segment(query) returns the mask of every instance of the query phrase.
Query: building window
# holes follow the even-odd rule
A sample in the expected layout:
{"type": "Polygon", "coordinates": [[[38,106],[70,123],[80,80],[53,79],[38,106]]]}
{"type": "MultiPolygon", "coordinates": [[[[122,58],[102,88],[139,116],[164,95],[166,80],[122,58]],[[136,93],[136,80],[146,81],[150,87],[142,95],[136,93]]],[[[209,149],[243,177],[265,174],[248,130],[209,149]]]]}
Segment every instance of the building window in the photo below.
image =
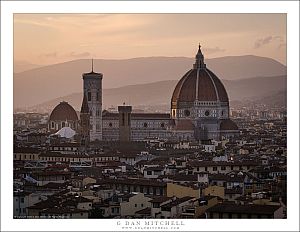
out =
{"type": "Polygon", "coordinates": [[[99,101],[99,92],[97,90],[96,95],[96,101],[99,101]]]}
{"type": "Polygon", "coordinates": [[[163,193],[163,188],[160,188],[160,194],[162,197],[163,193]]]}
{"type": "Polygon", "coordinates": [[[127,115],[128,121],[128,126],[132,125],[131,124],[131,115],[129,114],[127,115]]]}
{"type": "Polygon", "coordinates": [[[184,113],[185,116],[188,117],[190,116],[190,111],[189,110],[185,110],[184,113]]]}
{"type": "Polygon", "coordinates": [[[208,110],[206,111],[205,112],[205,116],[209,116],[210,112],[208,110]]]}
{"type": "Polygon", "coordinates": [[[88,92],[88,101],[91,101],[91,92],[88,92]]]}
{"type": "Polygon", "coordinates": [[[226,168],[227,167],[223,166],[222,165],[221,170],[226,170],[226,168]]]}
{"type": "Polygon", "coordinates": [[[62,122],[62,128],[65,127],[65,122],[62,122]]]}
{"type": "Polygon", "coordinates": [[[217,171],[217,167],[213,167],[213,171],[217,171]]]}
{"type": "Polygon", "coordinates": [[[125,126],[125,113],[122,113],[122,126],[125,126]]]}
{"type": "Polygon", "coordinates": [[[55,125],[53,121],[51,123],[51,129],[54,129],[55,127],[55,125]]]}
{"type": "Polygon", "coordinates": [[[24,203],[24,198],[22,196],[21,201],[21,203],[24,203]]]}
{"type": "Polygon", "coordinates": [[[148,124],[146,123],[145,122],[143,126],[146,128],[148,127],[148,124]]]}
{"type": "Polygon", "coordinates": [[[135,204],[135,207],[137,207],[137,204],[135,204]]]}
{"type": "Polygon", "coordinates": [[[142,207],[145,205],[141,204],[141,208],[142,207]]]}
{"type": "Polygon", "coordinates": [[[112,127],[112,123],[110,121],[109,126],[110,127],[112,127]]]}
{"type": "Polygon", "coordinates": [[[165,126],[165,124],[163,123],[161,123],[161,128],[164,128],[165,126]]]}

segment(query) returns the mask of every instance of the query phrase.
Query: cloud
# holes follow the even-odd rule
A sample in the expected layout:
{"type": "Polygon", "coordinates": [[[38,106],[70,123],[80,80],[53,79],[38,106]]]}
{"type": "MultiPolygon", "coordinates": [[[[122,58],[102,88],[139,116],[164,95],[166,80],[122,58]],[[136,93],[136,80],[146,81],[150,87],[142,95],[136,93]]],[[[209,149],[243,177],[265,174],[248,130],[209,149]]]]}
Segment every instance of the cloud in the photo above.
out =
{"type": "Polygon", "coordinates": [[[271,36],[267,36],[267,37],[260,39],[256,40],[254,44],[254,48],[257,49],[263,46],[264,45],[268,44],[272,41],[273,37],[271,36]]]}
{"type": "Polygon", "coordinates": [[[204,48],[202,49],[204,53],[209,54],[215,53],[222,52],[226,51],[226,49],[224,49],[217,47],[213,47],[215,48],[204,48]]]}
{"type": "Polygon", "coordinates": [[[51,53],[41,54],[40,57],[43,58],[56,58],[57,56],[57,52],[53,52],[51,53]]]}
{"type": "MultiPolygon", "coordinates": [[[[280,36],[267,36],[263,38],[261,38],[256,40],[254,44],[254,48],[257,49],[265,45],[272,43],[276,41],[277,41],[281,42],[279,43],[283,45],[285,44],[283,38],[280,36]]],[[[281,46],[282,45],[279,45],[279,49],[281,46]]]]}
{"type": "Polygon", "coordinates": [[[88,57],[92,55],[88,52],[86,52],[80,53],[72,52],[66,55],[69,57],[75,58],[79,58],[88,57]]]}

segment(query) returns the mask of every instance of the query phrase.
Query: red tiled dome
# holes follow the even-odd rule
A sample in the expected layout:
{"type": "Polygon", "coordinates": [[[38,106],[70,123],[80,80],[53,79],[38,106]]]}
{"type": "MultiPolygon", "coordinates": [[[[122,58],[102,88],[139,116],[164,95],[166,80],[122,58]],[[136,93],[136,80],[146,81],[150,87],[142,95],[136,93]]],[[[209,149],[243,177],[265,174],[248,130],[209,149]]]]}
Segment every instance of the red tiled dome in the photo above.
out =
{"type": "Polygon", "coordinates": [[[238,128],[236,124],[230,119],[225,119],[224,121],[223,119],[220,125],[220,130],[238,130],[238,128]]]}
{"type": "Polygon", "coordinates": [[[50,115],[49,120],[52,121],[58,121],[56,120],[62,121],[66,121],[64,120],[71,121],[78,121],[78,117],[76,113],[76,112],[73,107],[66,102],[62,101],[64,102],[60,102],[53,110],[50,115]]]}
{"type": "Polygon", "coordinates": [[[178,102],[194,102],[195,100],[202,101],[213,101],[228,102],[228,96],[224,86],[220,80],[213,72],[206,68],[206,66],[204,63],[204,58],[202,54],[199,46],[198,54],[196,56],[196,62],[193,69],[189,70],[179,81],[176,86],[173,93],[171,101],[173,106],[177,106],[178,102]]]}

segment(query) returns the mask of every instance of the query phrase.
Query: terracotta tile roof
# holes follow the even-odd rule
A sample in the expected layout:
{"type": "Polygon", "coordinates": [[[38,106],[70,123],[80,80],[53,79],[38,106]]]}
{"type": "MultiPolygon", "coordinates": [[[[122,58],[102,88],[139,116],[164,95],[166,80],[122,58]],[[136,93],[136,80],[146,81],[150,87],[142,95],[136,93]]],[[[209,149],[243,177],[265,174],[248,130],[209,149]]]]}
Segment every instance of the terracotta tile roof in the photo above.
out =
{"type": "Polygon", "coordinates": [[[243,189],[241,188],[234,188],[232,189],[225,189],[224,192],[226,194],[243,194],[243,189]]]}
{"type": "Polygon", "coordinates": [[[179,174],[172,176],[168,176],[168,178],[174,181],[185,181],[194,182],[198,181],[198,179],[197,175],[186,175],[179,174]]]}
{"type": "Polygon", "coordinates": [[[180,120],[179,120],[175,122],[175,126],[174,129],[177,130],[190,131],[194,130],[194,125],[192,121],[187,119],[182,119],[180,120]]]}
{"type": "Polygon", "coordinates": [[[224,161],[203,161],[191,160],[193,161],[189,161],[188,164],[189,165],[192,167],[203,167],[220,166],[258,166],[260,163],[256,161],[253,160],[241,161],[228,162],[224,161]]]}
{"type": "Polygon", "coordinates": [[[220,130],[238,130],[238,128],[236,124],[230,119],[224,119],[226,120],[222,120],[220,124],[220,130]]]}
{"type": "Polygon", "coordinates": [[[208,209],[207,208],[207,212],[213,212],[232,213],[241,213],[248,214],[246,213],[253,214],[265,214],[263,215],[270,214],[275,214],[273,213],[281,207],[282,206],[274,205],[257,205],[253,204],[245,205],[227,204],[221,203],[223,204],[218,204],[208,209]]]}
{"type": "Polygon", "coordinates": [[[154,186],[161,187],[166,187],[166,183],[162,182],[159,182],[155,180],[143,179],[106,179],[98,181],[97,184],[103,184],[107,183],[112,184],[118,184],[135,185],[154,186]]]}
{"type": "Polygon", "coordinates": [[[148,207],[146,208],[145,208],[141,210],[135,212],[135,214],[150,215],[151,213],[151,209],[152,208],[148,207]]]}
{"type": "Polygon", "coordinates": [[[167,201],[171,199],[171,197],[163,196],[157,196],[156,198],[156,196],[152,198],[153,199],[148,202],[155,203],[162,203],[167,201]]]}
{"type": "Polygon", "coordinates": [[[76,112],[72,106],[67,103],[68,102],[62,101],[64,102],[60,102],[53,110],[50,115],[49,120],[50,121],[57,121],[55,120],[63,121],[67,120],[78,121],[78,117],[76,112]]]}
{"type": "Polygon", "coordinates": [[[178,198],[168,203],[161,205],[161,207],[173,207],[178,205],[184,202],[188,201],[192,199],[194,199],[194,197],[186,196],[187,197],[178,198]]]}

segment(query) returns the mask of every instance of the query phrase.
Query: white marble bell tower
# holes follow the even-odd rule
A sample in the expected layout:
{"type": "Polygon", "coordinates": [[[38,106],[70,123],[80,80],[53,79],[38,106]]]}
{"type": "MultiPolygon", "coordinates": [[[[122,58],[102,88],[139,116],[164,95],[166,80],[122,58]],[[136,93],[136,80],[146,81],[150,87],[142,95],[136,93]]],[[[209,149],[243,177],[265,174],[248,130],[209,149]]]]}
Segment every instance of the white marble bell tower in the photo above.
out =
{"type": "Polygon", "coordinates": [[[88,103],[90,114],[90,141],[102,140],[102,82],[103,74],[94,72],[93,67],[93,59],[92,61],[92,68],[91,72],[83,74],[83,91],[86,96],[87,101],[88,103]]]}

